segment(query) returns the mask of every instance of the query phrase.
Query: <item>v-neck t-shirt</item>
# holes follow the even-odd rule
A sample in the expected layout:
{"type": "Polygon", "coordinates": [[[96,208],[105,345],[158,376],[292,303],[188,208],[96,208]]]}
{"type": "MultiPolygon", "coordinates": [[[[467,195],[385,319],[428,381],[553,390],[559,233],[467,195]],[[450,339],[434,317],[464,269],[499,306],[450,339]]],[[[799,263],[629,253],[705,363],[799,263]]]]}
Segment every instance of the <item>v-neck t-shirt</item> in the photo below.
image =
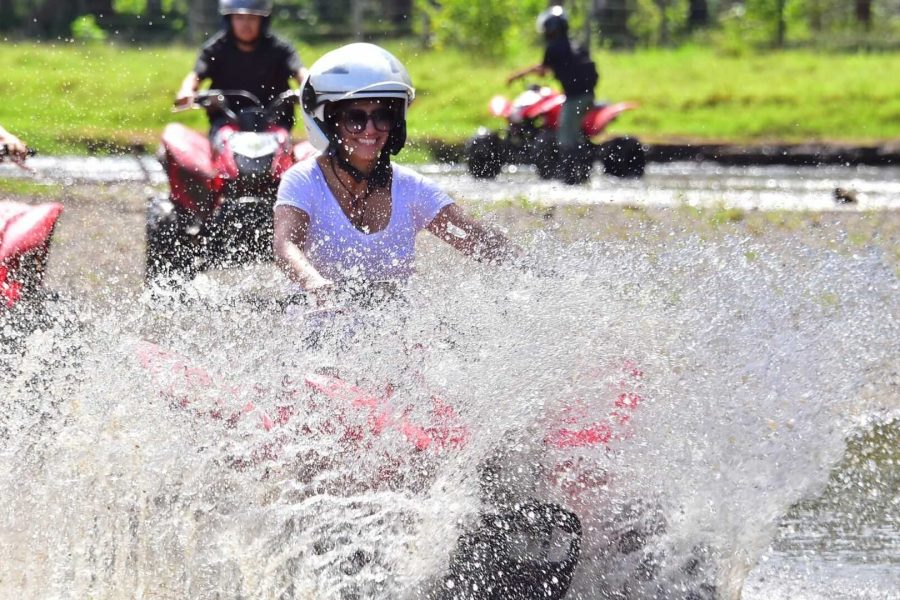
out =
{"type": "Polygon", "coordinates": [[[285,173],[280,184],[275,206],[288,206],[302,211],[309,216],[309,226],[303,251],[308,260],[324,276],[337,282],[353,279],[375,280],[408,278],[414,271],[415,237],[418,232],[426,228],[444,207],[453,203],[452,199],[433,183],[410,169],[397,165],[392,165],[390,220],[384,229],[371,233],[362,232],[352,224],[328,186],[325,176],[315,157],[295,165],[285,173]]]}

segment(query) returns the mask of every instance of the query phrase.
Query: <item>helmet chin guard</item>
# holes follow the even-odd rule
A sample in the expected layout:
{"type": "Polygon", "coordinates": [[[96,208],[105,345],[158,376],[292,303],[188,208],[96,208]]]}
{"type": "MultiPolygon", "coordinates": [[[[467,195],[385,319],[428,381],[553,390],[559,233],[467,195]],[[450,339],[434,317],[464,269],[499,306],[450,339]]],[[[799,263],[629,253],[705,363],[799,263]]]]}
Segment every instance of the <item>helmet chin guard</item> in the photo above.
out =
{"type": "Polygon", "coordinates": [[[406,111],[416,95],[407,70],[393,54],[376,45],[365,43],[354,43],[339,48],[324,55],[311,66],[301,88],[301,103],[303,119],[311,143],[320,151],[324,151],[339,138],[339,134],[326,119],[326,106],[347,100],[369,99],[395,99],[401,101],[400,115],[389,136],[386,148],[395,156],[406,143],[406,111]]]}

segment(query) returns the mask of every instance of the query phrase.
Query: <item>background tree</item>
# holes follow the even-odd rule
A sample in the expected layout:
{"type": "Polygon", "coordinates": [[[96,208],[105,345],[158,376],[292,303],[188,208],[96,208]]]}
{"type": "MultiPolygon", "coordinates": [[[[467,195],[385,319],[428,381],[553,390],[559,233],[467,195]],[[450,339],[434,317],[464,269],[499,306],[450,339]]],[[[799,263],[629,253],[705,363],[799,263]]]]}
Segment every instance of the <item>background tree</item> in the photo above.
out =
{"type": "Polygon", "coordinates": [[[856,0],[855,5],[855,12],[857,21],[863,26],[866,31],[871,30],[872,20],[872,0],[856,0]]]}
{"type": "Polygon", "coordinates": [[[188,15],[188,31],[191,38],[196,41],[203,40],[211,35],[221,27],[221,18],[218,12],[217,3],[210,0],[190,0],[188,15]]]}
{"type": "Polygon", "coordinates": [[[689,4],[688,19],[688,26],[690,29],[694,29],[707,26],[709,23],[710,14],[707,0],[690,0],[689,4]]]}

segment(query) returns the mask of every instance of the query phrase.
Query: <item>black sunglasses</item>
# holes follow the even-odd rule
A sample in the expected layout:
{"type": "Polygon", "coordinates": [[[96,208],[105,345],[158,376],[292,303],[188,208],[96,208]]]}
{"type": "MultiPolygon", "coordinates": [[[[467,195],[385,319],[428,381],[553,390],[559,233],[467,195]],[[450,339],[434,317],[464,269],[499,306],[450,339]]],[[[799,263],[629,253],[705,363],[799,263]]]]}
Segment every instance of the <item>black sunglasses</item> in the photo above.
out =
{"type": "Polygon", "coordinates": [[[363,132],[366,128],[369,121],[371,121],[376,130],[380,132],[386,132],[390,131],[394,124],[395,118],[393,111],[386,108],[379,108],[370,113],[361,109],[349,109],[341,112],[339,118],[339,122],[344,129],[349,133],[355,134],[363,132]]]}

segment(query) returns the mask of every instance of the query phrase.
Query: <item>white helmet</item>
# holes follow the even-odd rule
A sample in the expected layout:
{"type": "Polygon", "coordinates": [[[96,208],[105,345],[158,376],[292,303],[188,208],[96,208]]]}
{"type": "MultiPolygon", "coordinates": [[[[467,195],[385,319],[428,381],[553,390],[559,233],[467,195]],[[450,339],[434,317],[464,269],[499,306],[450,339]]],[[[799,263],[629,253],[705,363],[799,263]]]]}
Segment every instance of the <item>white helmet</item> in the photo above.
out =
{"type": "Polygon", "coordinates": [[[406,110],[415,98],[415,90],[407,70],[395,56],[381,47],[367,43],[353,43],[327,53],[313,64],[301,87],[301,98],[303,119],[311,143],[321,151],[325,151],[338,134],[326,121],[326,106],[331,103],[357,99],[376,99],[393,98],[402,100],[402,113],[393,130],[386,146],[392,154],[396,154],[402,149],[406,139],[406,110]]]}

